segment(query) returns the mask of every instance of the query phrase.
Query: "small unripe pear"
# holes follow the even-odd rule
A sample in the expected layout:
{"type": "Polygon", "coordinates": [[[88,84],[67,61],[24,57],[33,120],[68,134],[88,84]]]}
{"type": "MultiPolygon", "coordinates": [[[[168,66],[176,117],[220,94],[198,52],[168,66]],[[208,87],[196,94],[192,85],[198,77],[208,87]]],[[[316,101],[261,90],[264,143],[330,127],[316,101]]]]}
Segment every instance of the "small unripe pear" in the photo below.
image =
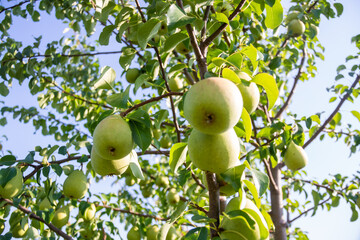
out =
{"type": "Polygon", "coordinates": [[[137,226],[133,226],[129,231],[127,235],[127,239],[130,240],[141,240],[141,235],[140,231],[137,226]]]}
{"type": "Polygon", "coordinates": [[[89,204],[91,205],[85,209],[83,217],[85,221],[90,221],[94,219],[95,217],[96,209],[95,204],[91,203],[93,204],[89,204]]]}
{"type": "Polygon", "coordinates": [[[297,145],[296,145],[292,140],[287,148],[283,159],[285,164],[290,170],[295,171],[301,169],[306,166],[308,161],[306,152],[305,151],[302,147],[297,145]]]}
{"type": "Polygon", "coordinates": [[[305,27],[304,23],[301,20],[295,19],[291,21],[288,26],[288,33],[290,36],[297,37],[302,35],[305,31],[305,27]]]}
{"type": "Polygon", "coordinates": [[[171,91],[176,92],[182,89],[183,88],[183,84],[182,79],[180,79],[177,75],[176,77],[172,77],[168,80],[168,84],[171,91]]]}
{"type": "Polygon", "coordinates": [[[139,69],[133,68],[129,69],[128,69],[125,76],[126,80],[130,83],[135,83],[135,82],[137,78],[140,74],[140,73],[139,69]]]}
{"type": "Polygon", "coordinates": [[[69,198],[80,199],[85,196],[86,193],[88,189],[88,186],[87,179],[83,171],[79,170],[74,170],[65,180],[63,186],[63,194],[69,198]]]}
{"type": "Polygon", "coordinates": [[[58,228],[62,228],[69,220],[70,215],[70,211],[69,206],[64,206],[55,211],[54,216],[51,222],[52,224],[58,228]]]}
{"type": "Polygon", "coordinates": [[[175,205],[180,201],[180,197],[177,191],[175,190],[177,189],[171,188],[168,192],[166,196],[167,201],[169,204],[174,206],[175,205]]]}

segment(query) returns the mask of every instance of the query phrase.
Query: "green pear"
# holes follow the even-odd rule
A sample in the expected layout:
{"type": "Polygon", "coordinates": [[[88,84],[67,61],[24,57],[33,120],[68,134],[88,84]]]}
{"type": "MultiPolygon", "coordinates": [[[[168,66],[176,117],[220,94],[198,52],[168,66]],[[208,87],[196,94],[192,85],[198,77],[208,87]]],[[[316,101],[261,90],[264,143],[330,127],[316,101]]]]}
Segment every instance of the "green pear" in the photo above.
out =
{"type": "Polygon", "coordinates": [[[159,140],[161,136],[161,129],[153,128],[152,130],[152,134],[155,139],[159,140]]]}
{"type": "Polygon", "coordinates": [[[235,131],[231,129],[223,133],[217,135],[213,135],[205,134],[195,129],[194,128],[190,135],[188,142],[188,151],[190,159],[196,167],[204,171],[208,171],[219,174],[224,172],[230,168],[235,167],[239,163],[240,147],[239,141],[235,131]]]}
{"type": "Polygon", "coordinates": [[[144,198],[147,198],[153,196],[155,194],[155,190],[151,187],[143,187],[142,189],[141,187],[141,192],[144,198]]]}
{"type": "Polygon", "coordinates": [[[168,31],[168,29],[166,21],[162,21],[161,24],[159,31],[158,29],[158,34],[161,35],[165,35],[168,31]]]}
{"type": "Polygon", "coordinates": [[[131,69],[128,69],[125,76],[126,80],[130,83],[135,83],[135,82],[137,78],[140,74],[140,73],[139,69],[133,68],[129,68],[131,69]]]}
{"type": "Polygon", "coordinates": [[[98,155],[103,158],[109,160],[116,160],[120,159],[124,157],[130,153],[133,147],[133,142],[132,133],[130,128],[128,124],[121,116],[117,115],[111,115],[102,120],[96,127],[93,134],[93,147],[98,155]]]}
{"type": "Polygon", "coordinates": [[[298,19],[298,17],[300,13],[298,11],[294,11],[294,12],[289,13],[285,19],[284,21],[285,25],[287,25],[293,20],[298,19]]]}
{"type": "Polygon", "coordinates": [[[167,149],[171,147],[172,143],[170,136],[167,134],[166,134],[161,138],[160,143],[160,147],[163,148],[167,149]]]}
{"type": "Polygon", "coordinates": [[[179,237],[174,226],[171,226],[167,234],[166,239],[167,240],[175,240],[179,239],[179,237]]]}
{"type": "Polygon", "coordinates": [[[83,219],[86,221],[91,221],[95,218],[96,208],[95,204],[91,203],[89,207],[86,208],[83,215],[83,219]]]}
{"type": "Polygon", "coordinates": [[[186,96],[184,102],[184,115],[187,121],[195,128],[199,131],[209,134],[220,134],[235,126],[239,120],[242,112],[243,104],[241,93],[235,84],[229,80],[223,78],[211,77],[198,82],[191,87],[186,96]]]}
{"type": "Polygon", "coordinates": [[[290,170],[295,171],[301,169],[307,165],[308,160],[307,155],[305,151],[302,147],[297,145],[296,145],[292,140],[287,148],[283,159],[285,164],[290,170]]]}
{"type": "Polygon", "coordinates": [[[0,236],[4,230],[5,227],[4,220],[0,220],[0,236]]]}
{"type": "Polygon", "coordinates": [[[47,210],[52,208],[52,204],[51,203],[47,197],[44,198],[44,200],[43,198],[39,204],[39,209],[42,210],[47,210]]]}
{"type": "Polygon", "coordinates": [[[52,224],[58,228],[61,228],[68,223],[70,215],[70,210],[69,206],[64,206],[55,211],[53,218],[51,222],[52,224]]]}
{"type": "Polygon", "coordinates": [[[169,78],[168,83],[169,87],[171,91],[176,92],[182,89],[183,87],[183,81],[177,76],[175,77],[173,77],[169,78]]]}
{"type": "Polygon", "coordinates": [[[94,236],[95,238],[96,232],[95,230],[96,228],[94,224],[85,223],[87,224],[82,224],[82,227],[79,232],[82,238],[87,239],[95,239],[94,236]]]}
{"type": "Polygon", "coordinates": [[[11,167],[12,168],[5,169],[5,168],[0,170],[0,174],[2,175],[6,173],[5,172],[9,173],[11,171],[16,171],[16,175],[6,183],[4,187],[3,188],[0,184],[0,196],[7,199],[12,198],[16,196],[21,192],[23,185],[23,179],[22,172],[19,168],[11,167]]]}
{"type": "Polygon", "coordinates": [[[84,197],[88,189],[88,186],[87,179],[83,171],[79,170],[74,170],[65,180],[63,186],[63,194],[69,198],[80,199],[84,197]]]}
{"type": "Polygon", "coordinates": [[[74,165],[68,164],[70,165],[66,165],[62,167],[65,174],[65,175],[69,175],[74,169],[74,165]]]}
{"type": "Polygon", "coordinates": [[[96,152],[93,146],[91,153],[91,165],[93,170],[98,174],[102,176],[111,175],[120,175],[124,173],[127,170],[130,163],[130,154],[120,159],[116,160],[107,160],[99,156],[96,152]]]}
{"type": "Polygon", "coordinates": [[[132,176],[126,176],[125,180],[125,184],[128,186],[132,186],[136,184],[137,183],[137,179],[132,176]]]}
{"type": "Polygon", "coordinates": [[[226,213],[237,210],[241,210],[242,209],[241,206],[241,198],[239,197],[235,197],[231,199],[227,204],[225,208],[225,211],[226,213]]]}
{"type": "Polygon", "coordinates": [[[29,227],[28,223],[27,223],[22,227],[21,228],[21,224],[20,222],[18,223],[12,227],[11,227],[10,231],[11,231],[13,237],[16,238],[23,238],[27,232],[27,231],[29,227]]]}
{"type": "Polygon", "coordinates": [[[290,36],[297,37],[302,35],[305,31],[305,27],[304,23],[301,20],[295,19],[291,21],[288,26],[288,33],[290,36]]]}
{"type": "Polygon", "coordinates": [[[139,228],[137,226],[133,226],[129,231],[127,234],[127,239],[130,240],[141,240],[141,234],[139,228]]]}
{"type": "Polygon", "coordinates": [[[163,187],[164,188],[168,187],[169,183],[169,179],[165,176],[159,176],[161,175],[157,176],[155,180],[155,184],[159,187],[163,187]]]}
{"type": "Polygon", "coordinates": [[[35,227],[31,227],[26,231],[26,235],[25,239],[38,239],[40,237],[39,232],[35,227]]]}
{"type": "Polygon", "coordinates": [[[146,236],[147,236],[147,240],[158,240],[157,236],[160,230],[158,226],[156,225],[151,225],[147,227],[146,236]]]}
{"type": "Polygon", "coordinates": [[[178,53],[182,54],[186,54],[190,53],[190,49],[183,43],[185,42],[181,42],[175,47],[177,48],[175,48],[178,53]]]}
{"type": "MultiPolygon", "coordinates": [[[[243,106],[249,114],[250,114],[255,111],[259,103],[260,99],[260,94],[259,90],[257,86],[254,82],[250,82],[248,86],[242,83],[241,83],[237,85],[241,93],[243,101],[243,106]]],[[[244,80],[247,81],[251,81],[250,77],[247,73],[243,72],[242,72],[237,73],[237,74],[239,78],[244,80]]]]}
{"type": "Polygon", "coordinates": [[[168,192],[166,196],[167,201],[170,205],[175,206],[180,201],[180,197],[177,191],[175,190],[177,189],[171,188],[168,192]]]}

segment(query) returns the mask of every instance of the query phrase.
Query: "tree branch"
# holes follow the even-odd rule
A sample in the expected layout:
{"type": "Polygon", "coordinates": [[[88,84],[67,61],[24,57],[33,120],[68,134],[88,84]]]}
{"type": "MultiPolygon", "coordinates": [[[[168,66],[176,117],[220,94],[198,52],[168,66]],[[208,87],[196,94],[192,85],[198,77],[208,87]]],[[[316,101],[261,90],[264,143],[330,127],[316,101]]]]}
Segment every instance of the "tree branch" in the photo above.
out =
{"type": "MultiPolygon", "coordinates": [[[[5,11],[8,10],[9,10],[22,5],[26,3],[28,3],[31,1],[29,0],[25,0],[27,1],[23,1],[15,5],[5,8],[4,8],[0,10],[0,14],[5,11]]],[[[34,0],[31,2],[35,2],[38,0],[34,0]]]]}
{"type": "MultiPolygon", "coordinates": [[[[211,44],[214,39],[226,28],[228,24],[227,23],[223,23],[217,30],[206,39],[202,42],[201,46],[202,48],[207,47],[211,44]]],[[[230,13],[232,14],[228,17],[229,22],[230,21],[236,17],[240,12],[242,7],[243,7],[246,2],[246,0],[241,0],[241,1],[234,11],[234,12],[230,13]]]]}
{"type": "Polygon", "coordinates": [[[305,46],[302,50],[303,54],[303,56],[301,60],[300,66],[299,67],[298,72],[294,80],[294,82],[291,90],[289,94],[287,99],[284,104],[277,113],[274,118],[275,119],[279,118],[282,114],[285,109],[287,108],[294,93],[296,87],[301,75],[303,66],[305,62],[306,54],[305,46]]]}
{"type": "Polygon", "coordinates": [[[326,120],[320,127],[312,136],[303,146],[303,148],[305,148],[321,133],[326,126],[333,118],[340,109],[343,104],[351,94],[352,92],[352,91],[359,82],[360,78],[360,75],[358,75],[355,80],[351,86],[347,91],[347,92],[341,100],[337,106],[331,114],[326,120]]]}
{"type": "Polygon", "coordinates": [[[210,172],[206,172],[206,180],[208,185],[209,197],[209,208],[208,217],[211,218],[215,219],[216,221],[210,224],[211,237],[212,239],[218,236],[218,229],[220,218],[219,220],[220,210],[220,198],[219,187],[216,179],[216,175],[215,174],[210,172]]]}
{"type": "Polygon", "coordinates": [[[60,229],[56,227],[51,223],[46,222],[45,220],[32,212],[30,210],[19,204],[20,205],[14,205],[13,201],[6,199],[1,198],[0,201],[4,201],[13,206],[17,208],[23,212],[29,215],[29,217],[38,221],[42,222],[46,225],[53,231],[57,234],[65,239],[70,240],[74,239],[72,237],[68,235],[60,229]]]}
{"type": "Polygon", "coordinates": [[[329,201],[329,199],[330,201],[332,197],[330,197],[325,200],[321,202],[316,206],[310,208],[300,214],[299,215],[288,222],[289,224],[300,218],[302,216],[306,214],[311,211],[317,207],[322,205],[329,201]]]}

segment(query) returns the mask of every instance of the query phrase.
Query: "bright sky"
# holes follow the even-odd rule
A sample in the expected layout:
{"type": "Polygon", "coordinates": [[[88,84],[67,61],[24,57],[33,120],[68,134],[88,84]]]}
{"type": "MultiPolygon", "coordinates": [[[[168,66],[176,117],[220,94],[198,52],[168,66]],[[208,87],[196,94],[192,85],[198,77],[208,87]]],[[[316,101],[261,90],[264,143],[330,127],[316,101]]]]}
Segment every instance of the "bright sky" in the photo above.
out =
{"type": "MultiPolygon", "coordinates": [[[[356,52],[356,48],[350,44],[351,37],[360,33],[360,16],[359,12],[360,4],[358,0],[343,1],[344,7],[344,13],[340,18],[328,20],[323,19],[320,26],[319,40],[326,49],[325,56],[325,61],[317,60],[318,74],[312,81],[299,84],[289,110],[297,112],[301,116],[308,116],[325,110],[322,120],[326,118],[336,106],[337,102],[329,104],[328,100],[332,95],[327,92],[326,87],[333,85],[337,66],[345,62],[345,57],[356,52]]],[[[325,141],[314,141],[306,150],[309,157],[309,163],[306,169],[309,179],[315,179],[319,181],[332,175],[339,173],[343,175],[352,175],[359,169],[360,159],[359,153],[353,155],[349,158],[349,149],[343,144],[343,140],[335,141],[326,137],[325,141]]],[[[340,206],[330,212],[319,210],[314,217],[303,217],[295,222],[292,227],[299,227],[308,232],[309,239],[319,239],[336,240],[340,239],[355,240],[360,240],[360,220],[350,223],[351,211],[349,206],[342,199],[340,206]]],[[[0,139],[6,150],[10,150],[20,158],[25,157],[29,151],[33,150],[36,145],[45,146],[49,144],[56,144],[52,137],[45,137],[40,134],[34,135],[34,129],[31,124],[23,125],[8,118],[9,123],[6,127],[0,129],[0,139]],[[4,133],[8,137],[8,141],[1,137],[4,133]]],[[[36,25],[31,21],[15,18],[11,36],[16,36],[16,39],[32,43],[32,38],[43,34],[43,42],[60,39],[64,26],[54,27],[54,21],[42,12],[42,21],[36,25]]],[[[18,105],[26,107],[37,106],[36,97],[31,96],[28,91],[26,80],[23,87],[14,84],[9,96],[5,98],[0,97],[0,101],[5,101],[8,106],[18,105]]],[[[359,101],[355,104],[346,103],[341,110],[343,116],[342,123],[348,123],[359,124],[349,112],[354,109],[359,110],[359,101]]],[[[118,62],[119,55],[109,56],[100,57],[101,66],[108,65],[114,68],[119,76],[121,71],[118,62]]],[[[113,47],[106,47],[101,50],[113,50],[113,47]]],[[[282,1],[285,6],[289,1],[282,1]]],[[[352,83],[353,79],[349,78],[348,82],[352,83]]]]}

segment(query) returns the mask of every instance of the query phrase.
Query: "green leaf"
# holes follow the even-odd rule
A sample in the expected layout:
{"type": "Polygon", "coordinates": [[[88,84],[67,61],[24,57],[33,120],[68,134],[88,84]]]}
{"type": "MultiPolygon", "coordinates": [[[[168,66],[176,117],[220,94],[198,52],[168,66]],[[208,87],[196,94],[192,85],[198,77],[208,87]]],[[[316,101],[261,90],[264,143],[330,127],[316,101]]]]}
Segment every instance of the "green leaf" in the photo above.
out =
{"type": "Polygon", "coordinates": [[[257,190],[254,184],[248,180],[244,179],[246,180],[243,180],[243,183],[246,185],[253,197],[257,207],[259,207],[261,204],[259,197],[258,191],[257,190]]]}
{"type": "Polygon", "coordinates": [[[331,97],[329,101],[329,103],[336,101],[337,97],[331,97]]]}
{"type": "Polygon", "coordinates": [[[319,204],[320,199],[321,199],[320,195],[317,191],[313,190],[312,189],[312,193],[311,191],[313,197],[314,203],[314,210],[312,216],[314,216],[316,212],[317,208],[319,204]]]}
{"type": "Polygon", "coordinates": [[[124,92],[120,93],[118,93],[111,95],[106,98],[106,102],[110,104],[111,106],[119,108],[125,108],[127,107],[127,103],[129,98],[129,94],[130,88],[131,86],[129,85],[124,92]]]}
{"type": "Polygon", "coordinates": [[[222,77],[232,81],[233,83],[237,84],[241,84],[241,81],[237,74],[232,70],[229,68],[224,68],[222,71],[222,77]]]}
{"type": "Polygon", "coordinates": [[[216,12],[215,18],[217,22],[222,22],[228,24],[229,24],[229,21],[227,16],[223,13],[216,12]]]}
{"type": "Polygon", "coordinates": [[[257,181],[259,186],[258,190],[259,194],[259,196],[261,196],[265,193],[269,186],[269,177],[264,173],[255,169],[252,169],[251,171],[253,174],[254,181],[257,181]]]}
{"type": "Polygon", "coordinates": [[[170,6],[168,12],[167,11],[167,16],[168,30],[171,31],[179,27],[192,23],[195,19],[195,18],[187,16],[176,4],[174,4],[170,6]]]}
{"type": "Polygon", "coordinates": [[[146,126],[142,123],[138,122],[139,121],[130,120],[129,123],[132,133],[133,138],[135,143],[144,151],[148,148],[151,143],[152,139],[151,132],[150,128],[146,126]]]}
{"type": "Polygon", "coordinates": [[[357,111],[354,110],[350,112],[354,115],[353,116],[357,118],[360,123],[360,113],[357,111]]]}
{"type": "Polygon", "coordinates": [[[3,82],[1,83],[0,84],[0,94],[5,97],[9,94],[9,90],[7,86],[6,86],[4,82],[3,82]]]}
{"type": "Polygon", "coordinates": [[[169,164],[172,171],[172,172],[176,173],[179,167],[186,161],[187,149],[187,143],[176,143],[171,147],[170,151],[169,164]]]}
{"type": "Polygon", "coordinates": [[[99,41],[100,45],[108,45],[109,43],[109,39],[113,31],[113,30],[117,27],[113,25],[109,25],[105,27],[104,28],[99,37],[99,41]]]}
{"type": "Polygon", "coordinates": [[[144,84],[144,82],[150,79],[151,79],[149,75],[147,74],[142,74],[139,76],[138,77],[135,82],[134,93],[135,94],[138,89],[144,84]]]}
{"type": "Polygon", "coordinates": [[[166,39],[162,53],[164,53],[172,51],[179,43],[184,41],[184,40],[188,38],[189,37],[185,34],[180,32],[171,35],[166,39]]]}
{"type": "Polygon", "coordinates": [[[187,200],[186,202],[183,202],[177,206],[176,210],[174,211],[170,217],[169,221],[172,223],[176,221],[179,217],[181,217],[184,212],[186,209],[188,205],[188,204],[187,200]]]}
{"type": "Polygon", "coordinates": [[[249,142],[252,132],[252,125],[250,116],[245,108],[244,107],[242,113],[241,118],[243,121],[243,122],[245,129],[245,135],[246,133],[245,138],[246,142],[249,142]]]}
{"type": "Polygon", "coordinates": [[[0,166],[4,165],[9,166],[14,165],[12,164],[16,163],[16,159],[15,156],[11,155],[6,155],[2,157],[0,161],[0,166]]]}
{"type": "Polygon", "coordinates": [[[343,12],[343,5],[340,3],[335,3],[333,4],[337,12],[337,16],[339,17],[343,12]]]}
{"type": "Polygon", "coordinates": [[[352,215],[350,221],[353,222],[357,220],[358,218],[358,213],[356,209],[356,205],[352,203],[351,205],[352,215]]]}
{"type": "Polygon", "coordinates": [[[119,63],[124,70],[126,70],[130,67],[131,63],[134,58],[136,54],[136,50],[133,48],[128,47],[130,48],[125,47],[127,48],[122,48],[122,53],[119,59],[119,63]]]}
{"type": "Polygon", "coordinates": [[[150,117],[147,112],[141,109],[134,111],[127,115],[127,118],[131,120],[136,121],[143,124],[147,127],[150,128],[151,126],[151,122],[150,117]]]}
{"type": "Polygon", "coordinates": [[[256,48],[251,44],[240,51],[242,52],[241,53],[248,57],[250,60],[252,64],[253,68],[253,70],[257,69],[258,63],[258,52],[256,48]]]}
{"type": "Polygon", "coordinates": [[[137,37],[139,45],[142,49],[145,49],[149,40],[156,35],[161,26],[161,24],[160,20],[153,18],[149,20],[141,25],[140,26],[137,31],[137,37]]]}
{"type": "Polygon", "coordinates": [[[232,54],[228,57],[225,59],[229,62],[233,64],[232,65],[238,69],[239,70],[240,70],[242,65],[243,59],[242,53],[240,52],[236,52],[232,54]]]}
{"type": "Polygon", "coordinates": [[[265,24],[267,28],[273,29],[277,28],[282,22],[283,18],[283,8],[280,2],[280,0],[267,0],[265,5],[266,13],[265,24]]]}
{"type": "Polygon", "coordinates": [[[141,167],[139,163],[137,154],[135,150],[131,150],[133,151],[130,154],[130,163],[129,165],[132,172],[135,177],[141,179],[141,180],[145,180],[143,173],[141,169],[141,167]]]}
{"type": "Polygon", "coordinates": [[[116,5],[114,1],[108,0],[96,0],[96,10],[95,17],[100,20],[100,21],[104,23],[107,21],[108,17],[109,14],[116,5]]]}
{"type": "Polygon", "coordinates": [[[170,228],[171,228],[172,224],[168,223],[164,223],[166,224],[163,224],[158,235],[158,239],[161,240],[166,240],[167,235],[170,228]]]}
{"type": "Polygon", "coordinates": [[[274,105],[279,95],[279,91],[277,87],[276,81],[272,75],[265,73],[259,73],[261,74],[257,74],[252,80],[252,81],[261,86],[265,89],[267,95],[268,101],[268,108],[271,109],[274,105]]]}
{"type": "Polygon", "coordinates": [[[16,176],[17,172],[16,168],[15,167],[11,167],[9,168],[5,168],[0,170],[0,185],[3,189],[7,183],[13,178],[16,176]]]}

